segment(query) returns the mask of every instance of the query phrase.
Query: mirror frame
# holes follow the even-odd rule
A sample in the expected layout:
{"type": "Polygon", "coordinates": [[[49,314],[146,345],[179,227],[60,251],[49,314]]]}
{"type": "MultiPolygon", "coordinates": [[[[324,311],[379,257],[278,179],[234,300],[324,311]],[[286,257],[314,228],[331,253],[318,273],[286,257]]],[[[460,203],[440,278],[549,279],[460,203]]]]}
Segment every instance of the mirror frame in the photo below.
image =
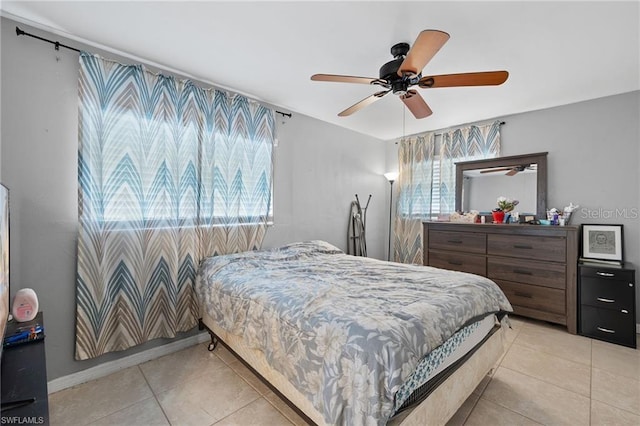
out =
{"type": "Polygon", "coordinates": [[[469,170],[473,170],[514,166],[535,163],[537,164],[536,215],[536,219],[546,219],[547,177],[547,156],[548,152],[537,153],[493,158],[488,159],[459,162],[456,163],[455,211],[461,212],[462,206],[462,194],[463,172],[469,170]]]}

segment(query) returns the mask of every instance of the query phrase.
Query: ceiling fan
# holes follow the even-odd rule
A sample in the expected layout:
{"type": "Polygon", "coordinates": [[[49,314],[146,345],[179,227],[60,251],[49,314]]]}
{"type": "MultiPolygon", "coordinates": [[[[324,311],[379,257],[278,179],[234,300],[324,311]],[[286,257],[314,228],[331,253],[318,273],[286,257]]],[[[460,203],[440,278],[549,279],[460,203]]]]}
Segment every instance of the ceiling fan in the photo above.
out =
{"type": "Polygon", "coordinates": [[[496,168],[494,169],[481,170],[480,173],[484,174],[485,173],[491,173],[495,172],[508,171],[504,174],[508,176],[513,176],[520,172],[527,170],[537,170],[536,164],[521,164],[523,165],[518,165],[511,167],[496,168]]]}
{"type": "Polygon", "coordinates": [[[386,89],[375,93],[351,106],[337,115],[342,117],[348,116],[369,105],[391,92],[399,96],[402,101],[415,117],[419,119],[427,117],[433,112],[419,93],[410,87],[417,86],[424,89],[444,87],[479,86],[499,85],[505,82],[508,77],[508,71],[495,71],[422,76],[422,70],[448,40],[450,36],[445,32],[437,30],[422,30],[411,48],[408,43],[398,43],[391,47],[391,53],[395,59],[384,64],[379,71],[379,78],[374,78],[327,74],[314,74],[310,79],[314,81],[339,82],[377,85],[386,89]]]}

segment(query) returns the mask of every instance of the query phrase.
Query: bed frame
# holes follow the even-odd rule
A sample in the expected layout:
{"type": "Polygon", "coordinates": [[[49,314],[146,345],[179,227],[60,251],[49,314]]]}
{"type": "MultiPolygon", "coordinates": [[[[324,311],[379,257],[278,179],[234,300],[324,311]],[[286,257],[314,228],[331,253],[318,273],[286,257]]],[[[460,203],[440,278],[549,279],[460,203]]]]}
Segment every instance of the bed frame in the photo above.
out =
{"type": "MultiPolygon", "coordinates": [[[[455,413],[476,388],[485,376],[489,374],[504,353],[506,345],[504,322],[492,335],[454,372],[445,380],[420,404],[399,414],[390,420],[389,425],[402,426],[444,425],[455,413]]],[[[211,336],[210,351],[214,350],[219,340],[234,353],[264,381],[309,421],[319,425],[326,425],[322,415],[305,396],[300,393],[282,374],[271,368],[260,350],[249,348],[245,345],[242,337],[228,333],[217,325],[213,319],[204,313],[199,322],[199,329],[207,329],[211,336]]]]}

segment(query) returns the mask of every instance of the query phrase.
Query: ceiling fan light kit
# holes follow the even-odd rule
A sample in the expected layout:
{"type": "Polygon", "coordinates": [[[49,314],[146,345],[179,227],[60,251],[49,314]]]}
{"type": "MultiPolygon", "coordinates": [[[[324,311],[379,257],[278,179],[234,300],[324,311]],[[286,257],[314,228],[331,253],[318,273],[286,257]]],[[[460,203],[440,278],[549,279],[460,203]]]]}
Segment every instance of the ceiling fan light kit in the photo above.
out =
{"type": "Polygon", "coordinates": [[[500,85],[508,79],[508,71],[494,71],[426,76],[422,77],[422,70],[448,40],[450,36],[445,32],[437,30],[423,30],[418,36],[412,47],[407,43],[397,43],[391,47],[391,53],[394,59],[384,64],[379,71],[379,78],[362,77],[330,74],[316,74],[310,77],[313,81],[336,82],[377,85],[387,90],[377,92],[360,101],[339,113],[341,117],[348,116],[371,104],[391,92],[399,97],[405,105],[418,120],[430,116],[433,112],[419,93],[410,87],[417,86],[422,89],[445,87],[486,86],[500,85]]]}

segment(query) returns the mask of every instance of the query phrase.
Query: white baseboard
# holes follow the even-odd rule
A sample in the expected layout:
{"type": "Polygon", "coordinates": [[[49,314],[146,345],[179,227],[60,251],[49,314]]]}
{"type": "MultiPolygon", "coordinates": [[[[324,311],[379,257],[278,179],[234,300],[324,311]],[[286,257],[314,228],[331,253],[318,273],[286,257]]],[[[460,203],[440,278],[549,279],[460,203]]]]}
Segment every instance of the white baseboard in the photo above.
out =
{"type": "Polygon", "coordinates": [[[160,346],[149,349],[117,360],[111,361],[65,376],[54,379],[48,382],[48,392],[49,394],[99,378],[103,377],[129,367],[135,366],[150,360],[158,358],[197,344],[206,342],[210,340],[210,335],[205,332],[193,336],[160,346]]]}

